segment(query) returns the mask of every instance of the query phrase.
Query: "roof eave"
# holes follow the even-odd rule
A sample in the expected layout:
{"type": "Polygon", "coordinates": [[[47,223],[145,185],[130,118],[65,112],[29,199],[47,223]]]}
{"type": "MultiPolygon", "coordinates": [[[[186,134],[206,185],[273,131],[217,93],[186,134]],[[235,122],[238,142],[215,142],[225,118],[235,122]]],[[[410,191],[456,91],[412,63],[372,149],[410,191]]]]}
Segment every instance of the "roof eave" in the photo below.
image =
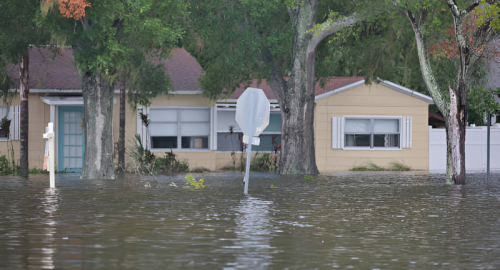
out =
{"type": "Polygon", "coordinates": [[[389,81],[381,80],[380,83],[381,84],[392,89],[409,95],[427,102],[430,104],[434,104],[434,100],[431,97],[413,90],[407,88],[397,84],[389,81]]]}
{"type": "Polygon", "coordinates": [[[359,81],[358,81],[348,85],[342,87],[335,90],[331,91],[318,95],[315,97],[315,101],[317,101],[324,98],[349,90],[353,88],[361,85],[364,83],[364,79],[359,81]]]}

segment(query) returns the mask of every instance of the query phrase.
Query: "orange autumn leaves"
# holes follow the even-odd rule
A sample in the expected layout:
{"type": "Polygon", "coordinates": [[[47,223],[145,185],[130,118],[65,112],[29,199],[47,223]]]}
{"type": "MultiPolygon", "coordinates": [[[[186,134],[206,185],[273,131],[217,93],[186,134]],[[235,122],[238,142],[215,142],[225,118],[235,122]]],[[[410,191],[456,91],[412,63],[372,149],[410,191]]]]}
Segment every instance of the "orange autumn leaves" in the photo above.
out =
{"type": "MultiPolygon", "coordinates": [[[[467,46],[471,49],[471,53],[476,56],[481,56],[484,52],[498,54],[498,45],[494,44],[484,44],[480,41],[476,40],[475,33],[483,26],[477,24],[477,19],[479,15],[474,12],[464,21],[461,29],[466,42],[468,43],[467,46]]],[[[452,57],[459,57],[458,46],[454,28],[450,28],[443,34],[446,38],[440,40],[433,44],[431,44],[430,53],[438,57],[445,57],[449,59],[452,57]]]]}
{"type": "MultiPolygon", "coordinates": [[[[60,13],[65,17],[68,18],[72,18],[76,20],[80,20],[81,18],[85,16],[85,8],[91,6],[91,3],[86,0],[58,0],[60,13]]],[[[45,2],[51,2],[56,0],[45,0],[45,2]]]]}

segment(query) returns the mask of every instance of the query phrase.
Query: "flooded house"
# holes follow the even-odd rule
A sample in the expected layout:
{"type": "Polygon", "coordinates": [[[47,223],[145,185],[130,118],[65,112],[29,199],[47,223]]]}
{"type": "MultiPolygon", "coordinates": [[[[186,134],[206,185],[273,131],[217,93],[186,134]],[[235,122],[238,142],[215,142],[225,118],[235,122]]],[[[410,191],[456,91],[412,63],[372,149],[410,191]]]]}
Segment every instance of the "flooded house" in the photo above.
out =
{"type": "MultiPolygon", "coordinates": [[[[316,161],[320,172],[346,171],[357,165],[371,161],[380,166],[386,166],[392,162],[400,162],[416,170],[429,171],[429,152],[428,105],[434,103],[430,97],[388,81],[366,85],[363,77],[332,77],[323,85],[316,85],[315,132],[316,161]]],[[[126,105],[126,147],[130,145],[135,134],[140,134],[145,145],[159,157],[172,150],[178,159],[187,161],[191,168],[201,167],[213,170],[221,169],[234,161],[236,155],[241,155],[243,148],[241,131],[234,119],[236,100],[247,87],[240,87],[227,98],[212,100],[204,96],[197,79],[202,73],[201,66],[184,49],[173,49],[170,59],[164,61],[175,91],[167,95],[157,96],[148,107],[138,106],[137,111],[126,105]],[[151,122],[147,131],[137,112],[147,113],[151,122]]],[[[30,50],[29,107],[29,164],[31,168],[42,168],[46,144],[42,136],[49,121],[54,123],[56,134],[56,163],[58,170],[80,171],[82,167],[85,141],[82,128],[83,108],[80,80],[73,62],[72,49],[64,49],[52,60],[50,51],[41,48],[34,48],[30,50]]],[[[254,153],[279,153],[281,146],[281,120],[280,107],[273,93],[265,80],[254,80],[249,86],[263,89],[271,104],[270,124],[260,136],[260,145],[252,148],[254,153]]],[[[5,118],[11,120],[9,135],[0,138],[0,150],[2,154],[14,148],[15,161],[19,159],[19,98],[17,93],[9,104],[3,104],[0,111],[5,118]]],[[[113,117],[113,141],[118,142],[119,118],[119,91],[116,87],[113,117]]],[[[18,68],[14,67],[10,69],[14,82],[18,77],[18,68]]]]}

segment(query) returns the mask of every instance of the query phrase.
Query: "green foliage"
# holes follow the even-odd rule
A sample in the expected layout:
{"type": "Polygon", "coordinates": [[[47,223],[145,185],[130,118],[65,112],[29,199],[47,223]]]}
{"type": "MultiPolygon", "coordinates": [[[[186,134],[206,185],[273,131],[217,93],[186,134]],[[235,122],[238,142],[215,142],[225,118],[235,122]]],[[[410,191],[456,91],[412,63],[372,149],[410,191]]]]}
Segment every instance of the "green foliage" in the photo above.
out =
{"type": "Polygon", "coordinates": [[[127,95],[129,105],[135,110],[138,104],[148,106],[151,104],[151,100],[157,96],[162,94],[166,94],[173,89],[170,77],[166,73],[166,68],[162,63],[154,64],[147,62],[138,63],[137,68],[131,71],[132,75],[128,81],[127,79],[129,85],[127,95]]]}
{"type": "Polygon", "coordinates": [[[227,95],[242,83],[257,78],[266,78],[270,73],[272,67],[283,69],[288,68],[288,58],[292,42],[290,19],[285,6],[281,1],[255,0],[234,1],[230,0],[196,0],[191,2],[190,11],[191,17],[189,26],[190,30],[184,42],[184,46],[197,60],[203,68],[205,74],[198,79],[205,95],[215,99],[219,97],[223,89],[227,89],[227,95]],[[268,61],[272,58],[278,61],[268,61]]]}
{"type": "Polygon", "coordinates": [[[385,170],[392,171],[410,171],[411,169],[410,167],[402,163],[398,162],[391,162],[391,167],[385,170]]]}
{"type": "Polygon", "coordinates": [[[368,163],[359,166],[355,166],[350,170],[353,171],[384,171],[385,169],[377,165],[372,162],[368,162],[368,163]]]}
{"type": "Polygon", "coordinates": [[[197,173],[201,173],[210,172],[211,170],[207,168],[203,167],[198,167],[188,170],[191,172],[197,173]]]}
{"type": "Polygon", "coordinates": [[[484,114],[488,112],[492,112],[494,114],[500,112],[500,108],[499,104],[495,101],[494,96],[500,94],[500,88],[494,90],[490,89],[486,89],[482,84],[478,86],[474,85],[468,95],[468,103],[467,122],[470,124],[474,124],[478,126],[483,126],[488,124],[484,120],[484,114]]]}
{"type": "MultiPolygon", "coordinates": [[[[27,0],[23,1],[9,0],[3,0],[0,6],[0,49],[1,61],[5,61],[12,64],[19,64],[22,54],[32,46],[43,45],[47,45],[50,39],[50,32],[44,27],[45,25],[39,20],[40,14],[40,0],[27,0]]],[[[52,17],[46,19],[54,19],[52,17]]]]}
{"type": "Polygon", "coordinates": [[[49,171],[40,169],[36,167],[29,169],[29,174],[49,174],[49,171]]]}
{"type": "MultiPolygon", "coordinates": [[[[332,36],[325,42],[320,44],[317,55],[317,77],[326,78],[333,76],[364,76],[368,83],[374,81],[378,78],[391,81],[424,94],[428,94],[426,86],[422,78],[415,40],[414,33],[410,26],[406,17],[400,16],[390,16],[363,22],[351,28],[345,29],[332,36]]],[[[432,64],[437,73],[438,84],[445,86],[453,82],[456,75],[456,68],[453,62],[436,59],[433,59],[432,64]]]]}
{"type": "Polygon", "coordinates": [[[355,166],[350,170],[353,171],[410,171],[411,169],[410,167],[402,163],[398,162],[390,162],[391,166],[386,168],[382,167],[379,166],[372,162],[368,162],[359,166],[355,166]]]}
{"type": "Polygon", "coordinates": [[[279,163],[278,165],[279,159],[279,155],[275,153],[266,153],[262,154],[256,153],[254,157],[251,161],[250,168],[251,171],[265,171],[274,172],[277,170],[279,163]]]}
{"type": "Polygon", "coordinates": [[[132,140],[131,145],[128,149],[128,154],[134,164],[133,165],[135,170],[140,174],[150,174],[153,172],[155,163],[155,155],[147,149],[145,149],[142,143],[141,136],[137,133],[132,140]]]}
{"type": "Polygon", "coordinates": [[[314,181],[314,176],[304,176],[304,180],[309,181],[314,181]]]}
{"type": "Polygon", "coordinates": [[[12,143],[12,141],[8,141],[8,155],[5,155],[0,153],[0,174],[5,175],[18,175],[19,173],[19,165],[15,163],[14,156],[14,149],[12,143]]]}
{"type": "Polygon", "coordinates": [[[481,0],[478,7],[477,8],[477,14],[480,14],[479,15],[476,22],[478,26],[481,26],[489,23],[490,26],[498,33],[500,33],[500,8],[497,3],[493,3],[492,5],[487,4],[486,0],[481,0]]]}
{"type": "Polygon", "coordinates": [[[192,186],[184,186],[185,189],[194,190],[202,189],[206,187],[203,185],[204,181],[205,180],[201,179],[198,181],[195,180],[191,174],[189,174],[185,176],[185,180],[192,186]]]}
{"type": "Polygon", "coordinates": [[[187,162],[178,160],[172,150],[170,152],[166,152],[165,157],[161,158],[161,157],[156,158],[155,163],[155,168],[162,173],[171,174],[182,172],[186,172],[189,171],[189,166],[187,162]]]}
{"type": "Polygon", "coordinates": [[[169,56],[171,48],[177,47],[184,32],[183,23],[189,3],[183,0],[143,0],[131,1],[93,0],[90,7],[85,8],[85,17],[77,21],[71,18],[63,18],[59,13],[58,5],[53,3],[48,4],[42,1],[42,6],[44,10],[41,21],[46,22],[50,21],[50,16],[58,18],[46,24],[48,29],[56,34],[51,41],[56,42],[61,40],[74,48],[74,62],[80,73],[103,74],[111,84],[127,84],[129,101],[133,108],[138,104],[148,105],[151,99],[160,94],[166,94],[172,87],[164,66],[162,60],[169,56]]]}

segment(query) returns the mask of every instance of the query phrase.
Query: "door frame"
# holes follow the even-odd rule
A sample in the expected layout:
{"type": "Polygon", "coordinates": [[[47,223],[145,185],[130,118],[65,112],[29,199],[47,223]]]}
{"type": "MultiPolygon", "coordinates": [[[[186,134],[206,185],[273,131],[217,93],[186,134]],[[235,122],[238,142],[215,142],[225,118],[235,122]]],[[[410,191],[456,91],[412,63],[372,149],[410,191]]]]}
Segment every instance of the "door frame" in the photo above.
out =
{"type": "MultiPolygon", "coordinates": [[[[57,128],[57,157],[58,155],[57,161],[57,165],[58,171],[65,171],[64,162],[64,112],[69,112],[73,111],[78,112],[82,112],[82,116],[84,111],[84,106],[58,106],[57,113],[57,119],[58,123],[57,128]]],[[[82,167],[83,169],[83,165],[85,153],[85,132],[82,131],[82,167]]],[[[82,169],[67,169],[66,172],[81,172],[82,169]]]]}

